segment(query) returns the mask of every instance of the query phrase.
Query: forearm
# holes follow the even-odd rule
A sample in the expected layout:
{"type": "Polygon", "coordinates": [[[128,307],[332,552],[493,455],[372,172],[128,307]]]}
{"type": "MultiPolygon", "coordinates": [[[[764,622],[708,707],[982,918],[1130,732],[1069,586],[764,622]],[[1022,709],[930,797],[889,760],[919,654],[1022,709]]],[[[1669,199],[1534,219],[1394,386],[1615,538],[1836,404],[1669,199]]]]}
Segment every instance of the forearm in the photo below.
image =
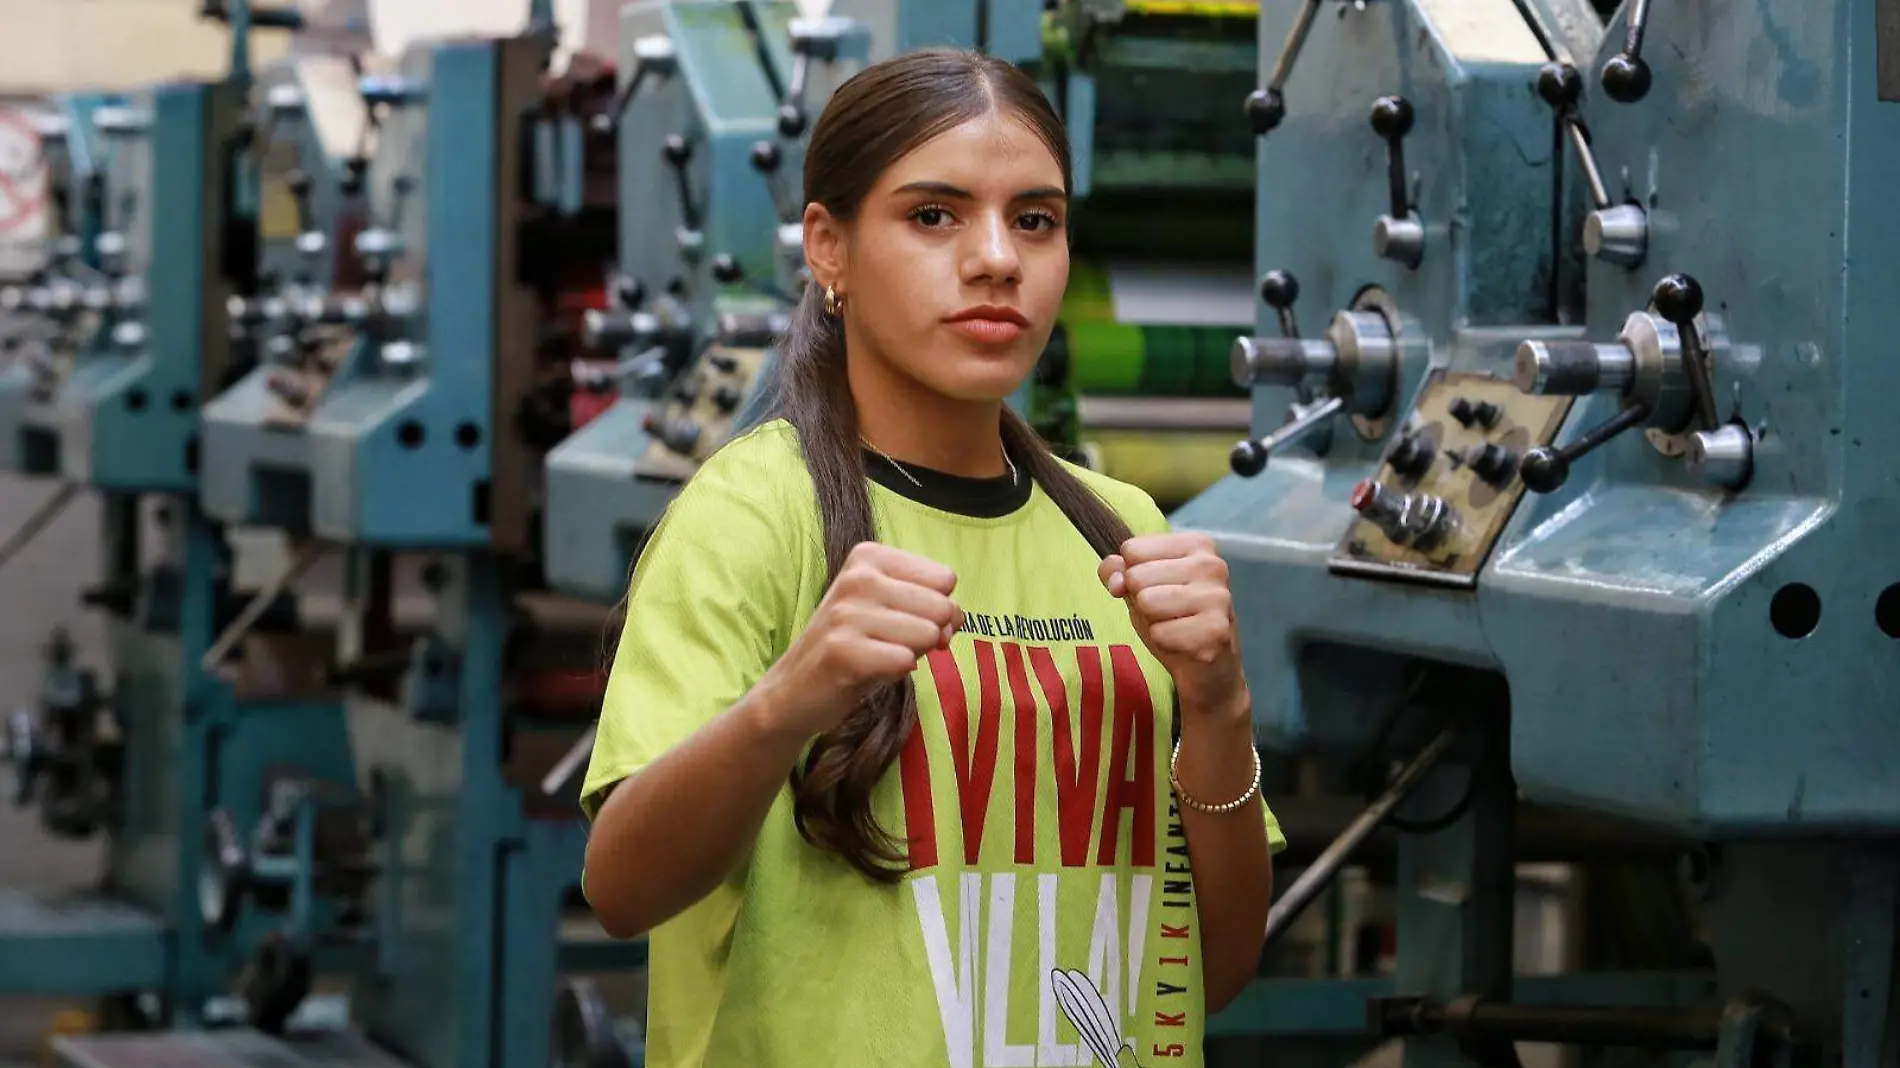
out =
{"type": "MultiPolygon", "coordinates": [[[[1194,878],[1208,1010],[1217,1011],[1231,1001],[1257,972],[1272,895],[1272,871],[1268,837],[1259,797],[1228,813],[1205,813],[1180,804],[1194,878]]],[[[1254,771],[1250,701],[1242,699],[1235,708],[1212,710],[1183,709],[1181,748],[1176,774],[1185,793],[1203,803],[1220,804],[1239,796],[1250,787],[1254,771]]]]}
{"type": "Polygon", "coordinates": [[[587,895],[605,930],[614,937],[629,938],[644,933],[705,897],[740,864],[802,751],[805,738],[778,728],[770,688],[761,686],[615,788],[596,817],[586,851],[587,895]]]}

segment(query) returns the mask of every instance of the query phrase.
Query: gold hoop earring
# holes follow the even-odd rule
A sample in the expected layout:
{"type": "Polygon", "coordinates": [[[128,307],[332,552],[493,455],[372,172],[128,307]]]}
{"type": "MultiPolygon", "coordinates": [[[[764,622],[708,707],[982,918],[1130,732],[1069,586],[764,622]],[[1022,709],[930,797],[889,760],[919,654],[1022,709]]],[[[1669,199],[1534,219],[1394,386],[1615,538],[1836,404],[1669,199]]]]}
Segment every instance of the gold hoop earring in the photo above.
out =
{"type": "Polygon", "coordinates": [[[834,317],[840,315],[844,306],[844,298],[837,294],[834,286],[827,285],[824,295],[824,309],[827,314],[834,317]]]}

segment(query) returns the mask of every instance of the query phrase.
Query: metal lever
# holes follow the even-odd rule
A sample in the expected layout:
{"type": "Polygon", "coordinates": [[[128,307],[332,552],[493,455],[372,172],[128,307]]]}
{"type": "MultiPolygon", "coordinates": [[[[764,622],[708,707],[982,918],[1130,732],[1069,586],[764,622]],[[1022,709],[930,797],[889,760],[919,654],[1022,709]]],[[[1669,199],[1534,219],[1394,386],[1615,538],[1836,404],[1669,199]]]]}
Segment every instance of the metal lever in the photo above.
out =
{"type": "Polygon", "coordinates": [[[1589,133],[1578,112],[1584,80],[1575,68],[1566,63],[1549,63],[1540,69],[1537,81],[1538,94],[1553,108],[1559,121],[1564,124],[1568,138],[1582,168],[1594,209],[1585,222],[1583,240],[1587,254],[1604,261],[1631,268],[1640,265],[1646,254],[1647,220],[1645,211],[1636,204],[1613,204],[1594,156],[1589,133]]]}
{"type": "Polygon", "coordinates": [[[1698,428],[1704,431],[1713,430],[1718,423],[1707,350],[1694,321],[1704,307],[1703,292],[1694,277],[1679,273],[1666,276],[1657,283],[1652,292],[1652,299],[1658,314],[1677,327],[1682,350],[1682,360],[1695,402],[1698,428]]]}
{"type": "Polygon", "coordinates": [[[223,662],[264,616],[285,590],[293,584],[321,557],[324,546],[322,542],[313,540],[304,544],[281,573],[257,592],[207,650],[201,660],[200,667],[208,673],[216,673],[223,662]]]}
{"type": "Polygon", "coordinates": [[[78,495],[81,486],[75,482],[61,482],[55,491],[0,547],[0,568],[4,568],[6,564],[48,527],[58,516],[78,495]]]}
{"type": "Polygon", "coordinates": [[[791,140],[802,136],[810,123],[805,103],[813,61],[835,63],[849,52],[857,53],[868,45],[868,27],[853,19],[836,16],[792,19],[789,26],[790,41],[794,56],[790,83],[777,116],[777,127],[781,136],[791,140]]]}
{"type": "Polygon", "coordinates": [[[699,212],[692,199],[687,172],[687,168],[692,156],[692,147],[683,134],[674,133],[666,136],[662,148],[663,159],[674,172],[683,226],[686,230],[696,232],[700,230],[699,212]]]}
{"type": "Polygon", "coordinates": [[[1265,87],[1253,91],[1245,100],[1244,111],[1256,136],[1265,136],[1284,120],[1285,108],[1283,90],[1318,13],[1322,0],[1307,0],[1288,35],[1265,87]]]}
{"type": "Polygon", "coordinates": [[[634,44],[634,64],[627,83],[622,86],[607,111],[596,116],[593,121],[596,131],[605,132],[617,130],[626,109],[647,78],[669,76],[677,67],[677,52],[671,39],[663,35],[650,35],[636,40],[634,44]]]}
{"type": "Polygon", "coordinates": [[[622,381],[656,376],[662,370],[667,353],[665,347],[656,345],[646,349],[633,356],[618,360],[611,369],[601,369],[580,360],[571,361],[570,374],[575,388],[590,393],[604,393],[618,388],[622,381]]]}
{"type": "Polygon", "coordinates": [[[1289,339],[1297,339],[1300,335],[1294,308],[1299,292],[1299,285],[1296,277],[1287,271],[1277,269],[1266,272],[1259,282],[1259,291],[1263,301],[1275,310],[1282,336],[1289,339]]]}
{"type": "Polygon", "coordinates": [[[315,256],[321,254],[324,242],[322,233],[317,227],[310,201],[313,183],[308,174],[300,169],[291,172],[287,179],[286,186],[293,199],[298,222],[297,248],[307,256],[315,256]]]}
{"type": "Polygon", "coordinates": [[[1639,403],[1623,409],[1618,415],[1584,433],[1579,439],[1560,449],[1540,447],[1527,452],[1520,464],[1520,477],[1527,489],[1540,494],[1550,493],[1562,487],[1567,480],[1571,464],[1624,431],[1645,422],[1650,414],[1650,406],[1639,403]]]}
{"type": "Polygon", "coordinates": [[[1457,728],[1448,728],[1435,737],[1400,773],[1383,793],[1332,842],[1327,848],[1271,906],[1264,939],[1269,944],[1286,931],[1353,855],[1385,822],[1396,808],[1420,786],[1428,775],[1449,752],[1458,736],[1457,728]]]}
{"type": "Polygon", "coordinates": [[[1332,396],[1310,406],[1294,406],[1295,418],[1266,437],[1241,441],[1235,446],[1230,455],[1230,465],[1236,474],[1246,477],[1255,477],[1264,469],[1271,454],[1280,447],[1321,427],[1344,409],[1346,402],[1344,397],[1332,396]]]}
{"type": "Polygon", "coordinates": [[[1606,63],[1601,72],[1601,82],[1607,94],[1619,103],[1634,103],[1644,98],[1651,87],[1652,79],[1650,68],[1640,55],[1650,12],[1649,0],[1630,0],[1627,17],[1624,49],[1606,63]]]}
{"type": "Polygon", "coordinates": [[[1388,158],[1389,212],[1375,222],[1374,247],[1377,255],[1415,269],[1422,261],[1424,249],[1424,228],[1410,202],[1407,173],[1404,160],[1403,139],[1413,126],[1415,116],[1412,106],[1402,96],[1390,95],[1376,100],[1371,113],[1371,123],[1374,130],[1387,144],[1388,158]]]}
{"type": "Polygon", "coordinates": [[[560,796],[568,785],[583,771],[592,751],[597,731],[597,727],[589,727],[587,731],[544,777],[540,785],[543,795],[551,797],[560,796]]]}
{"type": "Polygon", "coordinates": [[[777,114],[777,127],[781,136],[788,138],[801,137],[809,123],[804,104],[812,56],[795,34],[793,40],[795,52],[790,84],[785,99],[777,114]]]}
{"type": "Polygon", "coordinates": [[[794,203],[795,197],[788,194],[782,174],[783,152],[778,143],[770,140],[759,140],[751,149],[750,160],[754,169],[764,176],[777,215],[781,223],[791,223],[799,220],[801,205],[794,203]]]}

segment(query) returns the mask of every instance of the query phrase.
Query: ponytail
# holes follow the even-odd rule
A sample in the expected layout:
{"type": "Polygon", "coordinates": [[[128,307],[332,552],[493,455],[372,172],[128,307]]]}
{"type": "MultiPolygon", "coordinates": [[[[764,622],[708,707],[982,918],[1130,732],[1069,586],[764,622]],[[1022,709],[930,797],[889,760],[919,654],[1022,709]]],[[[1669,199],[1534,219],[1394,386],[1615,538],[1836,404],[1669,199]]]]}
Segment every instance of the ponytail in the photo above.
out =
{"type": "MultiPolygon", "coordinates": [[[[846,356],[842,321],[824,312],[820,291],[808,284],[780,348],[782,375],[775,413],[796,428],[804,460],[813,482],[822,525],[828,589],[855,545],[877,538],[867,485],[858,417],[845,372],[846,356]]],[[[873,790],[897,758],[917,723],[917,695],[909,678],[873,690],[839,727],[815,738],[803,763],[792,774],[795,826],[807,843],[837,856],[876,882],[896,882],[908,864],[908,848],[877,822],[871,805],[873,790]]],[[[1006,408],[1001,421],[1004,447],[1076,527],[1099,557],[1112,555],[1131,534],[1124,520],[1063,465],[1022,418],[1006,408]]]]}

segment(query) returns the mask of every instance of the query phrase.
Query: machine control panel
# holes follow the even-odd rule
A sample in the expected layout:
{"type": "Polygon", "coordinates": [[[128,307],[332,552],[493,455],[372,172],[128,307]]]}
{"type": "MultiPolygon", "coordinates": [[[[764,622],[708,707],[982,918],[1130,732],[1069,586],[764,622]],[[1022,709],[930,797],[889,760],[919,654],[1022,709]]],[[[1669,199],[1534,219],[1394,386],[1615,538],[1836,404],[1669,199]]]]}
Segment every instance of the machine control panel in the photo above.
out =
{"type": "Polygon", "coordinates": [[[1429,376],[1410,415],[1387,450],[1381,469],[1355,489],[1349,502],[1356,515],[1332,557],[1331,569],[1337,573],[1396,578],[1470,588],[1524,491],[1518,468],[1527,451],[1552,443],[1572,403],[1567,398],[1526,395],[1509,382],[1484,375],[1437,370],[1429,376]]]}
{"type": "Polygon", "coordinates": [[[649,412],[642,427],[652,439],[637,466],[641,476],[684,480],[732,434],[746,398],[750,396],[764,369],[769,351],[764,347],[718,343],[709,347],[679,378],[662,402],[649,412]]]}

